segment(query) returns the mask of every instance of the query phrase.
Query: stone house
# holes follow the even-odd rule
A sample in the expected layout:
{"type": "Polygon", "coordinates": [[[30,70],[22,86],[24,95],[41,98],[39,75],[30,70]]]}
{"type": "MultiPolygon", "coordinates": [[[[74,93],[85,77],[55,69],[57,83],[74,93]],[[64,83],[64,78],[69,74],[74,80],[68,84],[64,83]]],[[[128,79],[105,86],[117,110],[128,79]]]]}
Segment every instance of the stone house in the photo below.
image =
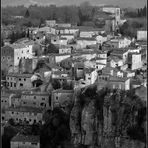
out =
{"type": "Polygon", "coordinates": [[[107,36],[103,35],[99,34],[101,35],[99,35],[96,37],[97,43],[101,45],[105,42],[107,41],[107,36]]]}
{"type": "Polygon", "coordinates": [[[63,60],[71,57],[71,54],[66,54],[68,53],[64,54],[56,54],[54,55],[55,63],[59,63],[63,60]]]}
{"type": "Polygon", "coordinates": [[[127,38],[116,38],[118,39],[114,38],[116,39],[112,39],[109,41],[108,42],[112,47],[117,48],[125,48],[130,46],[131,42],[131,40],[127,38]]]}
{"type": "Polygon", "coordinates": [[[59,40],[59,45],[67,45],[68,43],[68,39],[65,37],[60,37],[59,40]]]}
{"type": "Polygon", "coordinates": [[[72,34],[60,34],[61,39],[62,38],[65,38],[69,41],[75,38],[76,37],[72,34]]]}
{"type": "Polygon", "coordinates": [[[8,88],[12,90],[19,90],[17,89],[24,90],[28,90],[32,88],[32,85],[31,80],[32,74],[24,74],[14,73],[10,73],[6,75],[6,80],[8,84],[8,88]]]}
{"type": "Polygon", "coordinates": [[[70,23],[57,23],[57,25],[58,27],[69,28],[72,26],[70,23]]]}
{"type": "Polygon", "coordinates": [[[130,53],[128,56],[128,65],[131,70],[134,70],[142,68],[142,63],[141,54],[139,53],[130,53]]]}
{"type": "Polygon", "coordinates": [[[71,54],[72,50],[71,47],[60,47],[59,50],[59,54],[71,54]]]}
{"type": "Polygon", "coordinates": [[[56,33],[59,34],[73,34],[73,35],[77,33],[79,30],[78,28],[74,27],[57,27],[56,29],[56,33]]]}
{"type": "Polygon", "coordinates": [[[46,25],[46,26],[50,27],[54,27],[56,24],[56,20],[47,20],[45,21],[46,25]]]}
{"type": "Polygon", "coordinates": [[[14,51],[12,47],[8,46],[5,46],[1,48],[1,69],[4,70],[8,71],[8,70],[10,66],[14,66],[14,51]]]}
{"type": "Polygon", "coordinates": [[[9,108],[5,110],[5,120],[8,121],[9,119],[13,119],[15,123],[25,124],[29,124],[32,125],[34,123],[42,123],[42,110],[38,108],[28,107],[18,106],[20,107],[9,107],[9,108]]]}
{"type": "Polygon", "coordinates": [[[32,48],[34,43],[32,42],[30,43],[26,44],[28,43],[22,44],[14,44],[8,45],[13,49],[12,53],[13,51],[14,62],[14,66],[18,66],[19,62],[21,58],[25,59],[29,58],[29,59],[33,58],[33,53],[32,48]]]}
{"type": "Polygon", "coordinates": [[[82,37],[84,38],[80,37],[78,38],[77,39],[77,48],[80,49],[85,48],[90,45],[94,45],[98,43],[97,42],[96,39],[91,37],[91,38],[84,37],[86,38],[82,37]]]}
{"type": "Polygon", "coordinates": [[[123,61],[120,57],[114,56],[110,56],[110,62],[109,62],[111,67],[116,68],[114,67],[119,67],[123,66],[123,61]]]}
{"type": "Polygon", "coordinates": [[[137,33],[137,40],[142,40],[146,41],[147,39],[147,31],[145,30],[138,30],[137,33]]]}
{"type": "Polygon", "coordinates": [[[9,98],[10,94],[6,93],[2,93],[1,91],[1,109],[7,109],[9,106],[9,98]]]}
{"type": "Polygon", "coordinates": [[[107,87],[111,89],[116,89],[129,90],[130,88],[130,79],[129,78],[119,77],[105,75],[109,77],[105,77],[103,76],[104,79],[103,80],[100,76],[98,79],[98,81],[97,88],[100,89],[104,87],[107,87]]]}
{"type": "Polygon", "coordinates": [[[17,134],[17,135],[12,138],[10,142],[10,144],[11,148],[22,148],[20,147],[25,148],[40,148],[40,137],[38,136],[26,135],[28,136],[24,135],[17,134]]]}
{"type": "Polygon", "coordinates": [[[63,109],[66,109],[66,107],[73,104],[74,102],[73,97],[74,91],[72,90],[66,90],[58,89],[53,91],[52,92],[51,107],[53,110],[55,107],[59,107],[63,109]]]}
{"type": "Polygon", "coordinates": [[[128,50],[126,49],[116,49],[111,52],[111,56],[115,56],[121,58],[123,60],[123,64],[125,64],[127,62],[128,58],[128,50]]]}
{"type": "Polygon", "coordinates": [[[113,89],[118,88],[116,89],[129,90],[130,88],[130,79],[128,78],[114,77],[110,77],[109,82],[109,88],[113,89]]]}
{"type": "Polygon", "coordinates": [[[32,107],[36,108],[45,109],[45,110],[50,108],[50,104],[51,102],[50,98],[50,94],[46,92],[43,92],[39,91],[41,92],[25,91],[27,92],[22,92],[21,99],[21,106],[28,107],[32,107]]]}

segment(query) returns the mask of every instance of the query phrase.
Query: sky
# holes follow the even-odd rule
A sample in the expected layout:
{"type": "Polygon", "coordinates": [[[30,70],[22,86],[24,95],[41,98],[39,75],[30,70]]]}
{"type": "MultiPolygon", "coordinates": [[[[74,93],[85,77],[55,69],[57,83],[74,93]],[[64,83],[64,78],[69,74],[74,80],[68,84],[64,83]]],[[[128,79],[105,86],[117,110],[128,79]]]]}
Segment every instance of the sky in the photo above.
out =
{"type": "MultiPolygon", "coordinates": [[[[83,2],[88,0],[1,0],[1,5],[4,6],[8,6],[6,5],[12,6],[23,5],[28,6],[32,4],[45,5],[56,4],[57,6],[66,5],[78,5],[83,2]]],[[[122,8],[126,8],[130,7],[135,8],[141,8],[145,6],[147,2],[147,0],[89,0],[91,4],[94,5],[112,5],[110,4],[115,5],[117,5],[121,7],[122,8]]]]}

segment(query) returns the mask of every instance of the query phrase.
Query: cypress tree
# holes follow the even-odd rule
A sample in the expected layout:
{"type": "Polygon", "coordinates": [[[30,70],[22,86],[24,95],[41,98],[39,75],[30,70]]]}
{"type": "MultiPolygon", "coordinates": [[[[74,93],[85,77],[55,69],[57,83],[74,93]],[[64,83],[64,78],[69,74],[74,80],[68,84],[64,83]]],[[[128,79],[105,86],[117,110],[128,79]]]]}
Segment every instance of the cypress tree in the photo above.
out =
{"type": "Polygon", "coordinates": [[[30,16],[29,10],[27,8],[27,10],[24,17],[27,18],[31,17],[30,16]]]}

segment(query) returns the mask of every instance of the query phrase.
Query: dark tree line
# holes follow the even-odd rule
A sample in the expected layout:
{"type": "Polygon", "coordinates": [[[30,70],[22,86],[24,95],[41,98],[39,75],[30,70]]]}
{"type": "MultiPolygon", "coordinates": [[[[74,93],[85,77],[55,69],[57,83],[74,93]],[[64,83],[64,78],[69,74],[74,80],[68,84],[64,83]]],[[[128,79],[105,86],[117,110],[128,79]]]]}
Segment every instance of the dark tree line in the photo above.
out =
{"type": "Polygon", "coordinates": [[[134,18],[139,17],[146,17],[147,11],[147,7],[145,6],[144,8],[140,8],[134,11],[127,11],[125,14],[125,16],[134,18]]]}
{"type": "Polygon", "coordinates": [[[21,38],[26,37],[27,33],[26,35],[26,31],[19,32],[19,31],[14,32],[14,30],[10,36],[9,35],[10,41],[11,44],[15,42],[16,41],[21,38]]]}
{"type": "Polygon", "coordinates": [[[26,8],[22,6],[15,7],[11,7],[1,8],[3,9],[2,12],[3,12],[2,17],[2,22],[5,24],[10,24],[10,22],[14,24],[18,24],[23,25],[28,27],[33,26],[40,26],[44,21],[49,19],[51,20],[55,20],[58,22],[63,22],[81,25],[85,22],[89,21],[93,21],[93,19],[98,9],[92,6],[88,3],[84,2],[79,6],[67,6],[55,7],[53,8],[49,6],[43,7],[45,6],[36,6],[38,5],[30,6],[30,7],[26,9],[26,8]],[[21,16],[20,15],[24,17],[24,18],[18,20],[13,18],[13,21],[11,17],[12,16],[19,16],[17,15],[21,16]]]}

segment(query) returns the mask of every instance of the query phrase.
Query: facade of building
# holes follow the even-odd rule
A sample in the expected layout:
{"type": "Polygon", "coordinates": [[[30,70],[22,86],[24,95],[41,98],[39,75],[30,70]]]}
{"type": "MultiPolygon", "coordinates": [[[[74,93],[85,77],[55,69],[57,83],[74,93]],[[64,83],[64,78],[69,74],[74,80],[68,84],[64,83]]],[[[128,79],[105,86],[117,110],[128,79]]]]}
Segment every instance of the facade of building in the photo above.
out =
{"type": "Polygon", "coordinates": [[[49,93],[45,92],[39,92],[25,91],[27,92],[22,92],[21,99],[21,106],[33,107],[36,108],[45,109],[45,110],[50,108],[49,103],[50,105],[51,99],[50,101],[49,93]]]}
{"type": "Polygon", "coordinates": [[[130,90],[130,79],[128,78],[112,77],[110,77],[109,82],[109,88],[114,89],[130,90]]]}
{"type": "Polygon", "coordinates": [[[112,53],[111,51],[111,55],[114,56],[118,57],[122,59],[124,65],[127,61],[128,59],[128,50],[124,49],[118,49],[120,50],[116,49],[115,50],[114,49],[112,53]]]}
{"type": "Polygon", "coordinates": [[[135,53],[131,53],[133,54],[129,54],[129,66],[131,67],[128,67],[132,70],[134,70],[142,68],[142,63],[141,54],[135,53]]]}
{"type": "Polygon", "coordinates": [[[6,80],[8,84],[8,88],[12,90],[20,90],[18,89],[23,90],[28,90],[32,88],[32,85],[31,80],[32,74],[24,74],[14,73],[10,73],[6,75],[6,80]]]}
{"type": "Polygon", "coordinates": [[[72,90],[65,90],[60,89],[52,91],[52,95],[51,104],[52,109],[56,108],[54,107],[59,107],[64,109],[64,106],[65,108],[68,104],[72,104],[74,100],[73,101],[73,97],[74,91],[72,90]]]}
{"type": "Polygon", "coordinates": [[[96,38],[98,44],[102,45],[103,43],[107,41],[107,36],[100,35],[99,34],[96,38]]]}
{"type": "Polygon", "coordinates": [[[137,31],[137,40],[140,40],[138,41],[142,40],[146,41],[147,39],[147,31],[145,30],[140,30],[142,31],[137,31]]]}
{"type": "Polygon", "coordinates": [[[7,72],[9,69],[9,68],[14,66],[14,51],[12,47],[8,46],[5,46],[1,48],[1,69],[7,72]]]}
{"type": "Polygon", "coordinates": [[[12,138],[10,144],[11,148],[40,148],[40,137],[38,136],[22,135],[18,134],[12,138]]]}
{"type": "Polygon", "coordinates": [[[9,108],[5,110],[5,120],[8,121],[9,119],[13,119],[15,123],[23,124],[27,124],[32,125],[34,123],[42,123],[42,110],[37,108],[30,107],[26,107],[21,106],[17,107],[9,107],[9,108]]]}
{"type": "Polygon", "coordinates": [[[116,24],[117,26],[120,22],[121,16],[120,12],[120,8],[118,7],[111,7],[105,6],[102,8],[103,12],[111,13],[115,18],[116,22],[116,24]]]}
{"type": "Polygon", "coordinates": [[[84,37],[86,38],[78,38],[77,41],[77,47],[78,49],[81,48],[79,49],[85,48],[90,45],[95,45],[97,42],[95,38],[88,38],[84,37]]]}
{"type": "Polygon", "coordinates": [[[46,26],[51,27],[55,27],[56,23],[56,20],[47,20],[45,21],[46,25],[46,26]]]}

